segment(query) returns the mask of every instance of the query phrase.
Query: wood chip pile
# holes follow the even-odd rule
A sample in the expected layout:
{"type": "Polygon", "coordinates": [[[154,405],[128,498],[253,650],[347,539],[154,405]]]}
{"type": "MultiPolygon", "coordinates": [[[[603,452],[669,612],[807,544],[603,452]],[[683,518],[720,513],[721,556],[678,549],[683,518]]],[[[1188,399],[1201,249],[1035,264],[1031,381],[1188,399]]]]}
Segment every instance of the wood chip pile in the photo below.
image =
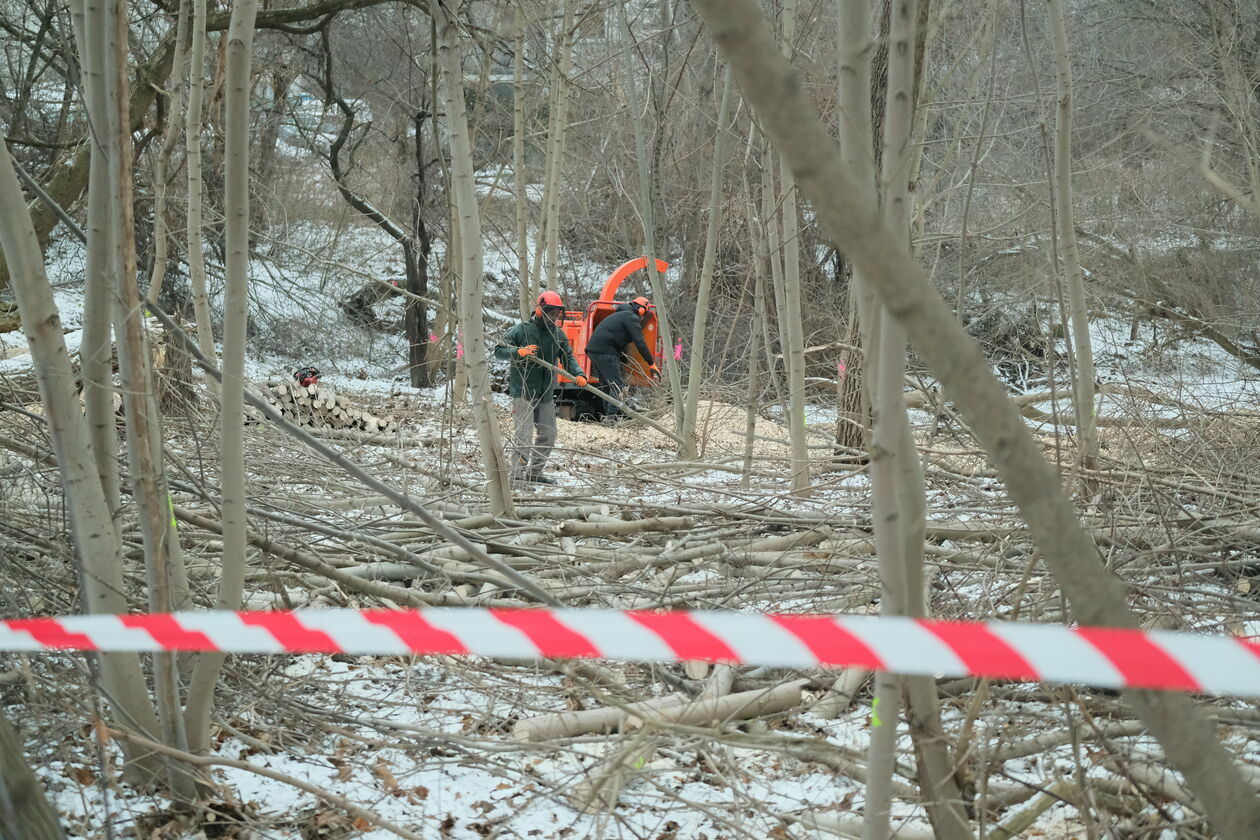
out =
{"type": "Polygon", "coordinates": [[[361,430],[371,433],[392,433],[398,429],[398,421],[393,415],[381,416],[354,407],[351,399],[344,394],[339,394],[330,385],[322,384],[302,385],[295,382],[270,380],[263,392],[269,402],[280,411],[285,418],[302,427],[361,430]]]}
{"type": "MultiPolygon", "coordinates": [[[[746,410],[744,406],[713,400],[700,400],[698,408],[698,440],[701,458],[716,459],[743,455],[746,431],[746,410]]],[[[636,448],[671,451],[677,448],[674,442],[644,424],[633,422],[611,426],[598,423],[568,422],[561,424],[560,445],[585,448],[621,449],[636,448]]],[[[754,457],[787,457],[790,453],[787,428],[780,423],[760,416],[756,418],[754,457]]],[[[672,428],[672,412],[664,411],[653,415],[656,420],[672,428]]],[[[510,431],[510,423],[504,427],[510,431]]],[[[825,436],[818,441],[826,442],[825,436]]]]}

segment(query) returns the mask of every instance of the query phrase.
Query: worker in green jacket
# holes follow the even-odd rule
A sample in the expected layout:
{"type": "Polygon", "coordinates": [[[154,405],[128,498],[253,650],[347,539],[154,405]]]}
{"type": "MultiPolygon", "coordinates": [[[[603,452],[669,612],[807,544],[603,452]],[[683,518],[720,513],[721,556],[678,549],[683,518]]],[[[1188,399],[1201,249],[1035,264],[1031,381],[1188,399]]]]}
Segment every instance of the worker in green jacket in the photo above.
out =
{"type": "Polygon", "coordinates": [[[513,479],[553,485],[553,480],[543,474],[543,468],[555,443],[557,433],[555,392],[556,376],[552,370],[531,360],[536,358],[565,369],[581,388],[588,383],[574,356],[570,343],[557,323],[564,311],[562,299],[555,291],[547,290],[540,294],[532,317],[513,326],[494,349],[496,358],[510,360],[509,381],[514,431],[513,479]]]}

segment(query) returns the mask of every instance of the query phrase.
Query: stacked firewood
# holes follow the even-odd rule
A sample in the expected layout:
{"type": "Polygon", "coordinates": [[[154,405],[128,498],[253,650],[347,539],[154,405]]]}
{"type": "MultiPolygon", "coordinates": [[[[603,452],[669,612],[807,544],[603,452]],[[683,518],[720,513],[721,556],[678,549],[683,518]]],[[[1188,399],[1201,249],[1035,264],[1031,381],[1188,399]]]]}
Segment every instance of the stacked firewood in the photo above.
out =
{"type": "Polygon", "coordinates": [[[394,416],[380,416],[354,407],[350,398],[335,391],[331,386],[324,384],[301,385],[295,382],[272,380],[267,383],[264,393],[269,402],[288,420],[300,426],[320,428],[359,430],[374,434],[391,433],[397,430],[398,424],[394,416]]]}

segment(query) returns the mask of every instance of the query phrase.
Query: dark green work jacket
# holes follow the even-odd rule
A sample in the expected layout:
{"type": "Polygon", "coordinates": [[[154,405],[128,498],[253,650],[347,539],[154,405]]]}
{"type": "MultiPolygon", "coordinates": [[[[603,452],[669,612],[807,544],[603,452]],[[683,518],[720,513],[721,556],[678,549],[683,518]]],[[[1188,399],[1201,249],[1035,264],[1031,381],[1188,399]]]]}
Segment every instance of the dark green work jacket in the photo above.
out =
{"type": "Polygon", "coordinates": [[[517,354],[517,348],[538,344],[538,358],[563,368],[573,377],[583,374],[574,356],[569,341],[560,329],[535,316],[512,327],[494,349],[495,358],[510,360],[509,390],[512,397],[524,397],[537,401],[544,397],[549,397],[556,384],[554,372],[517,354]]]}

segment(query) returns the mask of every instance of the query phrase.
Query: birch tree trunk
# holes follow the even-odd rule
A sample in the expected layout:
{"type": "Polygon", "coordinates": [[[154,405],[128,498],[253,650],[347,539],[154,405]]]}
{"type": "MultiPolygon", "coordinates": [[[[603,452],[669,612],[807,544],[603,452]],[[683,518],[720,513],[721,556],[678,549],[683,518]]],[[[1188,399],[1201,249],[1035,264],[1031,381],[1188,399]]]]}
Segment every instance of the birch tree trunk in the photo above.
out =
{"type": "Polygon", "coordinates": [[[697,458],[696,430],[699,397],[704,373],[708,309],[716,257],[717,239],[723,208],[721,186],[726,164],[727,126],[733,84],[729,71],[723,73],[722,93],[715,127],[714,156],[712,164],[705,248],[698,289],[685,404],[684,421],[679,435],[685,443],[679,448],[679,457],[685,461],[697,458]]]}
{"type": "MultiPolygon", "coordinates": [[[[185,116],[185,145],[188,186],[187,209],[187,249],[198,345],[205,356],[212,360],[216,357],[205,271],[202,210],[203,206],[201,138],[203,108],[207,0],[191,0],[193,13],[189,60],[188,101],[185,116]]],[[[218,391],[218,383],[210,376],[204,380],[212,392],[218,391]]]]}
{"type": "Polygon", "coordinates": [[[491,511],[496,516],[513,516],[513,504],[509,480],[510,472],[492,405],[484,326],[482,296],[483,261],[480,247],[481,231],[465,105],[459,31],[457,27],[458,2],[449,10],[434,1],[429,8],[437,23],[443,99],[446,113],[451,160],[451,194],[456,210],[461,248],[460,263],[457,268],[461,276],[460,305],[465,366],[472,392],[473,411],[483,456],[491,511]]]}
{"type": "MultiPolygon", "coordinates": [[[[64,332],[43,265],[38,241],[6,146],[0,142],[0,239],[35,369],[53,448],[59,465],[87,613],[127,613],[117,531],[96,470],[96,461],[74,389],[74,377],[64,339],[64,332]]],[[[160,727],[148,697],[138,655],[133,653],[98,654],[103,689],[118,721],[156,740],[160,727]]],[[[134,784],[147,788],[163,777],[164,767],[157,757],[127,748],[124,772],[134,784]]],[[[87,54],[97,60],[105,55],[101,39],[104,7],[90,7],[84,16],[86,43],[98,45],[87,54]]]]}
{"type": "MultiPolygon", "coordinates": [[[[928,367],[935,373],[990,456],[1049,568],[1071,604],[1074,619],[1083,624],[1135,628],[1136,619],[1126,606],[1123,586],[1106,571],[1096,545],[1081,525],[1070,500],[1002,384],[993,376],[977,343],[967,335],[922,270],[903,248],[904,232],[891,230],[872,204],[861,200],[868,192],[846,168],[789,65],[782,58],[756,0],[692,0],[734,72],[744,96],[795,173],[824,230],[862,267],[890,316],[903,323],[928,367]]],[[[1170,692],[1127,690],[1124,695],[1163,746],[1169,761],[1185,775],[1218,834],[1228,840],[1249,840],[1260,823],[1260,802],[1219,740],[1212,725],[1186,696],[1170,692]]]]}
{"type": "Polygon", "coordinates": [[[1073,203],[1071,138],[1072,128],[1073,86],[1065,18],[1062,0],[1046,0],[1056,67],[1055,184],[1059,237],[1068,297],[1072,339],[1076,363],[1073,393],[1078,442],[1078,457],[1081,464],[1087,466],[1096,460],[1098,446],[1095,407],[1095,373],[1083,276],[1075,232],[1073,203]]]}
{"type": "MultiPolygon", "coordinates": [[[[257,0],[237,0],[231,15],[226,43],[225,146],[225,239],[226,243],[224,321],[220,424],[221,488],[220,514],[223,527],[222,569],[216,607],[222,610],[240,610],[246,571],[246,483],[243,446],[244,410],[244,365],[249,284],[249,100],[254,26],[258,5],[257,0]]],[[[199,661],[191,682],[186,716],[189,748],[195,752],[204,752],[209,746],[209,724],[215,687],[225,655],[207,652],[199,661]]]]}

